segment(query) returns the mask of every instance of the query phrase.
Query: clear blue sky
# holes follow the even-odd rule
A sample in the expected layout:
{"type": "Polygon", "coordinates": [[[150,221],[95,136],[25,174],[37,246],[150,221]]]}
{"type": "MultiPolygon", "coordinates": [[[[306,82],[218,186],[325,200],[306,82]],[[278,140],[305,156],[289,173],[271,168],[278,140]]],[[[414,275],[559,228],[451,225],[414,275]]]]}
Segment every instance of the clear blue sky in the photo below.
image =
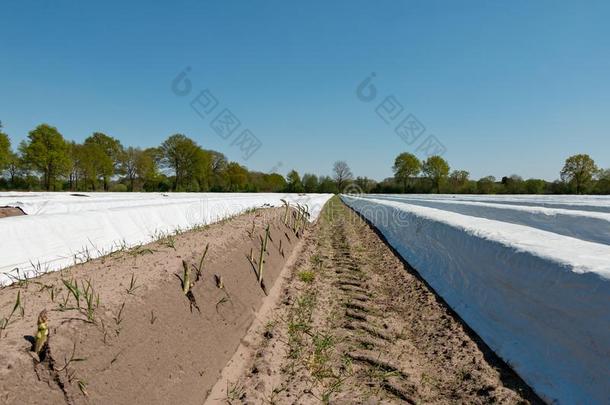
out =
{"type": "Polygon", "coordinates": [[[520,174],[525,177],[556,178],[565,158],[572,153],[589,153],[601,166],[610,168],[610,3],[606,1],[577,2],[551,1],[247,1],[137,2],[27,1],[3,2],[0,20],[0,119],[15,144],[40,122],[55,125],[68,139],[82,140],[96,130],[117,137],[126,145],[154,146],[173,133],[185,133],[207,148],[215,149],[255,170],[269,171],[281,161],[280,173],[293,169],[329,175],[334,160],[347,160],[355,174],[381,179],[390,175],[393,159],[400,151],[413,151],[417,145],[406,145],[375,112],[375,106],[390,94],[421,121],[447,148],[445,155],[453,168],[470,170],[472,176],[520,174]],[[188,105],[193,95],[178,98],[170,89],[173,78],[189,65],[193,92],[207,88],[218,98],[220,108],[228,107],[264,144],[247,162],[242,159],[238,148],[214,133],[209,126],[211,118],[201,119],[188,105]],[[356,86],[373,71],[378,98],[367,104],[356,97],[356,86]]]}

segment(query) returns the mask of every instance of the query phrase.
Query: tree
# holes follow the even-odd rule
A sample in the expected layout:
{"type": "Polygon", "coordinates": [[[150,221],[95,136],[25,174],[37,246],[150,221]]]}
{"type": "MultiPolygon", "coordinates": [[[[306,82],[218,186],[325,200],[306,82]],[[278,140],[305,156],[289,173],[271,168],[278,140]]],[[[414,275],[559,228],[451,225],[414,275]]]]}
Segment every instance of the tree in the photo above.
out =
{"type": "Polygon", "coordinates": [[[120,157],[121,171],[126,177],[129,182],[129,191],[135,191],[135,184],[138,177],[138,162],[141,161],[141,156],[143,152],[140,148],[135,148],[130,146],[124,150],[120,157]]]}
{"type": "Polygon", "coordinates": [[[208,152],[210,152],[212,159],[212,170],[215,174],[219,174],[223,171],[227,169],[228,161],[225,155],[221,153],[216,151],[211,150],[208,152]]]}
{"type": "Polygon", "coordinates": [[[522,177],[514,174],[510,176],[504,176],[501,181],[504,187],[506,193],[511,194],[522,194],[525,188],[524,182],[522,177]]]}
{"type": "Polygon", "coordinates": [[[342,192],[346,184],[353,179],[353,175],[348,165],[345,161],[336,161],[333,167],[334,177],[335,183],[336,181],[338,191],[342,192]]]}
{"type": "Polygon", "coordinates": [[[291,170],[287,175],[286,179],[287,181],[287,191],[293,193],[298,193],[303,192],[303,184],[302,184],[300,176],[296,170],[291,170]]]}
{"type": "Polygon", "coordinates": [[[599,170],[597,178],[597,183],[595,188],[595,192],[601,194],[610,194],[610,169],[606,169],[604,170],[599,170]]]}
{"type": "Polygon", "coordinates": [[[209,191],[211,184],[211,180],[213,177],[213,156],[211,152],[200,148],[197,148],[194,161],[193,172],[194,179],[191,180],[191,182],[196,182],[199,187],[199,191],[209,191]]]}
{"type": "Polygon", "coordinates": [[[87,157],[90,162],[95,173],[96,178],[102,180],[103,188],[105,191],[109,190],[110,179],[120,170],[121,158],[123,152],[123,148],[120,142],[116,139],[100,132],[96,132],[84,140],[84,146],[86,149],[87,157]]]}
{"type": "Polygon", "coordinates": [[[278,192],[282,191],[286,189],[287,185],[285,178],[280,174],[276,173],[272,173],[267,175],[265,180],[267,191],[272,192],[278,192]]]}
{"type": "Polygon", "coordinates": [[[477,192],[481,194],[490,194],[494,193],[494,188],[495,182],[496,180],[494,176],[488,176],[481,178],[477,183],[477,192]]]}
{"type": "Polygon", "coordinates": [[[540,194],[544,193],[546,185],[546,181],[539,179],[529,179],[524,182],[524,189],[527,194],[540,194]]]}
{"type": "Polygon", "coordinates": [[[440,193],[441,192],[441,188],[448,176],[450,170],[449,165],[442,157],[438,156],[431,156],[423,163],[422,170],[435,187],[437,192],[440,193]]]}
{"type": "Polygon", "coordinates": [[[212,177],[210,181],[211,189],[213,191],[221,191],[225,189],[225,185],[228,181],[225,174],[226,169],[228,165],[228,161],[225,155],[219,152],[212,150],[207,150],[210,153],[211,159],[212,177]]]}
{"type": "Polygon", "coordinates": [[[421,163],[418,158],[414,155],[410,153],[401,153],[396,157],[393,168],[394,175],[397,181],[401,182],[403,185],[403,192],[407,192],[407,186],[411,179],[413,177],[419,174],[421,170],[421,163]]]}
{"type": "Polygon", "coordinates": [[[0,175],[3,170],[7,167],[10,161],[11,157],[11,146],[10,139],[6,133],[2,132],[2,124],[0,121],[0,175]]]}
{"type": "Polygon", "coordinates": [[[596,173],[598,172],[598,168],[592,158],[586,154],[577,154],[579,155],[574,155],[566,159],[564,166],[560,173],[561,177],[563,181],[575,186],[576,193],[580,194],[584,192],[596,173]]]}
{"type": "Polygon", "coordinates": [[[247,182],[248,178],[248,170],[244,167],[235,162],[230,162],[227,166],[226,173],[228,177],[229,183],[230,191],[242,191],[247,182]]]}
{"type": "Polygon", "coordinates": [[[559,180],[555,180],[555,181],[549,184],[548,187],[548,192],[551,194],[567,194],[572,192],[574,191],[570,189],[570,184],[569,184],[564,181],[559,180]]]}
{"type": "Polygon", "coordinates": [[[455,170],[451,172],[449,178],[449,182],[451,187],[451,191],[455,193],[460,193],[465,192],[469,184],[469,178],[470,172],[463,170],[455,170]]]}
{"type": "Polygon", "coordinates": [[[158,148],[147,148],[137,155],[136,160],[136,168],[137,178],[145,190],[157,190],[158,183],[161,177],[159,171],[158,163],[160,158],[160,152],[158,148]]]}
{"type": "Polygon", "coordinates": [[[336,182],[330,177],[328,176],[320,176],[318,180],[319,187],[318,188],[318,192],[323,193],[337,193],[338,191],[336,182]]]}
{"type": "Polygon", "coordinates": [[[25,162],[43,175],[43,185],[46,190],[50,190],[54,188],[57,177],[64,175],[68,171],[70,164],[68,145],[57,129],[46,124],[41,124],[29,133],[27,142],[22,142],[20,149],[25,162]]]}
{"type": "MultiPolygon", "coordinates": [[[[73,141],[70,141],[68,145],[70,157],[70,166],[68,172],[70,190],[79,190],[79,181],[82,177],[86,177],[86,162],[90,162],[89,156],[87,154],[84,146],[73,141]]],[[[91,172],[95,172],[92,169],[91,172]]]]}
{"type": "Polygon", "coordinates": [[[79,146],[75,151],[77,159],[80,159],[79,163],[81,176],[84,183],[85,189],[97,190],[99,187],[100,180],[102,180],[102,189],[105,190],[103,184],[104,172],[112,171],[112,166],[104,152],[97,144],[90,142],[79,146]]]}
{"type": "Polygon", "coordinates": [[[376,186],[376,182],[374,180],[370,179],[367,177],[362,177],[358,176],[353,182],[357,185],[358,189],[364,193],[370,193],[372,189],[376,186]]]}
{"type": "Polygon", "coordinates": [[[164,141],[160,148],[162,159],[161,161],[164,166],[171,169],[175,174],[173,189],[176,191],[188,185],[187,181],[191,179],[198,154],[199,146],[191,139],[182,134],[174,134],[164,141]]]}
{"type": "Polygon", "coordinates": [[[16,178],[20,173],[21,169],[23,165],[22,160],[17,153],[11,151],[8,160],[7,166],[7,170],[9,174],[9,179],[11,187],[15,187],[16,178]]]}
{"type": "Polygon", "coordinates": [[[305,173],[302,178],[302,182],[304,191],[307,193],[314,193],[317,191],[318,187],[318,179],[316,175],[308,173],[305,173]]]}

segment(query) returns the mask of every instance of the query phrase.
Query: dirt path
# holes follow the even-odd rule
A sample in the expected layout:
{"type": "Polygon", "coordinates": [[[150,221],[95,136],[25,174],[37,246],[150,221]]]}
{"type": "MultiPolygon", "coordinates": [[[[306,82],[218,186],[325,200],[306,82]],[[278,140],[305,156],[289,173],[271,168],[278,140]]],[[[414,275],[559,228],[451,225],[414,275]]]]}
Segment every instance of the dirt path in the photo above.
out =
{"type": "Polygon", "coordinates": [[[315,227],[307,238],[303,253],[294,266],[275,307],[246,340],[248,355],[241,354],[240,373],[224,373],[229,377],[217,384],[225,395],[208,398],[208,402],[305,404],[312,403],[507,403],[540,403],[532,391],[471,332],[461,322],[415,273],[402,262],[370,227],[335,197],[328,204],[315,227]]]}

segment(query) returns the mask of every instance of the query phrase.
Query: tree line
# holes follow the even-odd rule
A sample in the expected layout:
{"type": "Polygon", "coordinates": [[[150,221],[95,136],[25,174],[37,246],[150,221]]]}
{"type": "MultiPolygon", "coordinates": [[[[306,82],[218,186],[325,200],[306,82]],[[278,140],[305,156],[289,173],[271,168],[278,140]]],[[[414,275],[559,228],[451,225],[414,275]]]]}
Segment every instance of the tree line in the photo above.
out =
{"type": "Polygon", "coordinates": [[[493,176],[486,176],[477,180],[471,179],[468,171],[462,170],[451,170],[448,162],[440,156],[432,156],[421,162],[416,156],[410,153],[401,153],[396,158],[392,167],[394,176],[379,183],[371,188],[371,192],[380,193],[417,193],[494,194],[610,194],[610,169],[599,169],[593,159],[587,154],[577,154],[567,158],[560,172],[560,179],[551,182],[537,178],[524,179],[520,176],[514,175],[505,176],[498,180],[493,176]]]}
{"type": "Polygon", "coordinates": [[[432,156],[422,161],[409,152],[397,155],[392,168],[394,176],[379,182],[365,177],[355,177],[345,161],[335,161],[332,177],[306,173],[301,176],[296,170],[291,170],[285,177],[277,173],[264,173],[250,170],[236,162],[229,161],[223,153],[203,148],[184,134],[172,134],[158,147],[144,148],[125,146],[116,138],[100,132],[93,133],[81,143],[66,140],[56,128],[44,123],[31,130],[26,139],[13,149],[8,135],[3,132],[0,122],[0,189],[22,190],[75,191],[109,191],[258,192],[333,193],[344,192],[391,193],[559,194],[583,193],[610,194],[610,169],[600,170],[590,156],[582,154],[569,157],[560,173],[560,180],[550,182],[540,179],[524,179],[516,175],[506,176],[499,180],[490,175],[474,181],[466,170],[451,170],[448,162],[440,156],[432,156]]]}
{"type": "Polygon", "coordinates": [[[30,131],[26,139],[13,150],[9,136],[3,132],[0,123],[0,189],[23,190],[76,191],[170,191],[196,192],[201,191],[236,192],[316,192],[333,193],[338,192],[337,183],[329,176],[318,176],[307,173],[301,177],[294,169],[285,177],[277,173],[264,173],[250,170],[236,162],[229,161],[225,155],[217,151],[204,149],[192,139],[182,134],[171,135],[159,146],[144,149],[130,146],[126,147],[116,138],[100,132],[93,133],[81,143],[67,140],[56,128],[47,124],[42,124],[30,131]]]}

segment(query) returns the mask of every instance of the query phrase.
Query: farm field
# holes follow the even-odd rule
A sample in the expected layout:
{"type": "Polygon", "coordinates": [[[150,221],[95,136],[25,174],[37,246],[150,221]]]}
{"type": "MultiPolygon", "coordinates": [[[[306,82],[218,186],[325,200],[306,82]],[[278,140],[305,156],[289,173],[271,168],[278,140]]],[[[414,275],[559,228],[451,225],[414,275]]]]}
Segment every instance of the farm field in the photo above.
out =
{"type": "Polygon", "coordinates": [[[135,194],[2,193],[0,203],[6,216],[0,219],[0,230],[10,237],[0,246],[5,287],[0,290],[2,362],[11,366],[3,372],[4,401],[36,403],[130,403],[144,399],[151,404],[179,398],[187,404],[204,397],[209,402],[296,403],[380,399],[392,403],[503,403],[578,402],[587,397],[604,403],[610,337],[608,308],[610,263],[608,198],[507,196],[389,195],[271,194],[135,194]],[[36,317],[45,308],[52,333],[43,358],[32,361],[31,346],[36,317]],[[131,390],[122,383],[134,365],[142,370],[131,390]],[[79,257],[71,254],[86,245],[98,247],[79,257]],[[18,272],[11,263],[22,264],[18,272]]]}
{"type": "Polygon", "coordinates": [[[362,196],[343,196],[344,201],[374,225],[397,251],[492,349],[511,365],[545,400],[565,403],[606,402],[610,399],[605,383],[610,375],[608,356],[610,349],[610,315],[607,310],[610,303],[610,223],[609,197],[529,196],[477,196],[366,195],[362,196]]]}
{"type": "MultiPolygon", "coordinates": [[[[3,318],[0,361],[4,364],[0,385],[4,403],[117,403],[198,403],[206,397],[208,403],[262,403],[270,400],[277,403],[317,403],[321,401],[382,400],[390,403],[463,401],[471,403],[502,402],[540,403],[538,398],[524,382],[480,340],[381,239],[357,214],[335,197],[317,214],[317,222],[299,229],[296,220],[302,216],[293,208],[259,208],[223,221],[125,249],[66,268],[19,281],[0,289],[0,313],[3,318]],[[38,316],[45,309],[49,338],[39,357],[31,352],[38,316]],[[192,281],[185,290],[186,277],[192,281]]],[[[74,206],[72,212],[87,211],[74,206]]]]}

